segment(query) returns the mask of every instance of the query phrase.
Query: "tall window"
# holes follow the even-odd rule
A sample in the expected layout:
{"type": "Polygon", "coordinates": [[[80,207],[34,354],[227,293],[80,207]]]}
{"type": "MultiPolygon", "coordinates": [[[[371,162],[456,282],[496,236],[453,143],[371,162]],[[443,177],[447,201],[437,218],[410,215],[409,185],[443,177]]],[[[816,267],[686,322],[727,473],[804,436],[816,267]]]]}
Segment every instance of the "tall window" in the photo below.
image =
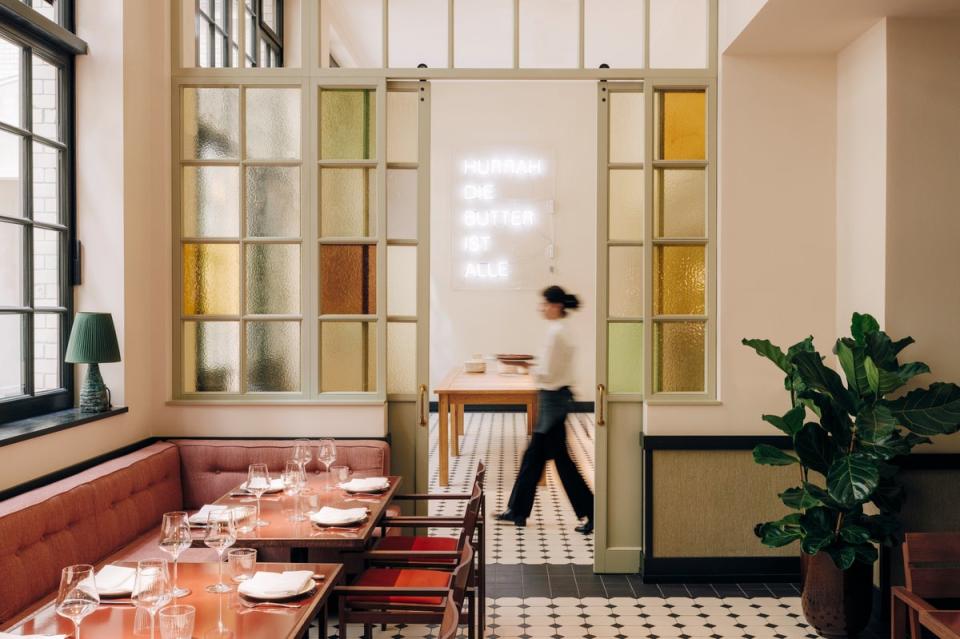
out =
{"type": "Polygon", "coordinates": [[[198,0],[196,17],[197,40],[196,45],[196,64],[200,67],[238,67],[240,59],[240,39],[245,39],[244,53],[245,67],[282,67],[283,41],[282,37],[283,7],[282,0],[243,0],[243,28],[247,32],[244,38],[241,33],[239,0],[198,0]]]}

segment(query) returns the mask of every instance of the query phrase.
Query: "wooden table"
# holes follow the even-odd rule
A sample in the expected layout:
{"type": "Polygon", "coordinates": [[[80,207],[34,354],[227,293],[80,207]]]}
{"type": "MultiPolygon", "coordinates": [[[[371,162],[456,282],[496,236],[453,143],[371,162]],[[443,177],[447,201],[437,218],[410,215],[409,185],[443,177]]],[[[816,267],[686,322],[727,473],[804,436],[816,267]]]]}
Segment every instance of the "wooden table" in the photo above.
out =
{"type": "MultiPolygon", "coordinates": [[[[218,567],[216,562],[204,563],[180,563],[179,568],[179,585],[191,589],[191,594],[175,600],[170,604],[187,604],[196,608],[194,637],[201,637],[220,622],[234,633],[235,639],[294,639],[305,636],[311,620],[319,613],[321,617],[321,636],[325,636],[326,606],[329,596],[342,577],[342,564],[306,564],[259,563],[257,570],[281,572],[285,570],[311,570],[324,576],[312,593],[289,603],[301,603],[300,607],[287,609],[271,607],[249,608],[243,606],[244,601],[235,590],[222,594],[206,592],[206,586],[216,583],[218,578],[218,567]]],[[[81,623],[82,639],[134,639],[133,629],[137,610],[133,605],[102,605],[81,623]]],[[[5,632],[16,634],[65,634],[72,637],[73,629],[72,622],[55,614],[55,594],[49,603],[27,618],[5,632]]],[[[229,570],[225,568],[225,582],[229,579],[229,570]]],[[[160,637],[158,623],[155,637],[160,637]]],[[[122,563],[131,566],[136,567],[135,563],[122,563]]]]}
{"type": "Polygon", "coordinates": [[[464,406],[469,405],[498,405],[521,404],[526,406],[528,436],[532,434],[537,415],[537,388],[531,376],[526,374],[503,374],[492,372],[489,367],[486,373],[466,373],[461,366],[453,370],[434,390],[438,396],[439,420],[439,484],[446,487],[449,483],[449,455],[459,456],[459,438],[463,433],[464,406]]]}
{"type": "Polygon", "coordinates": [[[960,611],[931,611],[929,612],[921,612],[919,618],[920,624],[928,629],[937,637],[941,639],[960,639],[960,611]]]}

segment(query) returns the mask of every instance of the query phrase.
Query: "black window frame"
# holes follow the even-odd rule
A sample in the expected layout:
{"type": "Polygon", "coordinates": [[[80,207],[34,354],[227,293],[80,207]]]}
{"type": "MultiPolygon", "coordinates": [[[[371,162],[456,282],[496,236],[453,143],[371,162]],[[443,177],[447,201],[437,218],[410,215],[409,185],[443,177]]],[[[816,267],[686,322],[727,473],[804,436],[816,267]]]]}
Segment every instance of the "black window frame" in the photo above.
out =
{"type": "Polygon", "coordinates": [[[229,68],[243,60],[251,67],[261,67],[278,68],[283,66],[283,0],[275,0],[277,30],[263,20],[263,0],[238,0],[236,8],[232,0],[222,0],[222,25],[216,10],[217,0],[196,0],[195,9],[196,32],[195,37],[195,65],[199,68],[229,68]],[[250,22],[247,26],[247,36],[252,47],[252,57],[248,52],[248,43],[239,43],[239,33],[234,33],[234,27],[241,19],[250,22]],[[207,44],[205,54],[208,64],[202,64],[200,32],[207,31],[207,44]],[[220,52],[224,65],[217,65],[218,41],[221,48],[220,52]],[[242,14],[235,21],[235,8],[242,14]],[[233,60],[234,54],[239,59],[233,60]]]}

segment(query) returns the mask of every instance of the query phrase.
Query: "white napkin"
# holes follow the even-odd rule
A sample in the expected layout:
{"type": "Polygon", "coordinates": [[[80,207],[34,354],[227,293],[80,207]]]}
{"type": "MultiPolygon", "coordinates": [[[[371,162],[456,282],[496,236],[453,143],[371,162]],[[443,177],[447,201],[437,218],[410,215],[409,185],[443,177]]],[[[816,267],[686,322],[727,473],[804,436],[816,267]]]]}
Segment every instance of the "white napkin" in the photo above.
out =
{"type": "Polygon", "coordinates": [[[318,512],[314,513],[310,516],[312,521],[321,525],[334,526],[353,523],[360,521],[366,517],[369,512],[367,508],[363,507],[343,509],[327,506],[323,506],[318,512]]]}
{"type": "Polygon", "coordinates": [[[105,593],[132,592],[134,587],[136,572],[135,568],[112,565],[106,565],[95,575],[95,580],[98,592],[105,593]]]}
{"type": "MultiPolygon", "coordinates": [[[[282,491],[284,487],[283,484],[282,479],[278,478],[273,478],[275,479],[271,479],[269,483],[265,489],[264,488],[265,492],[277,492],[282,491]]],[[[247,482],[244,482],[240,487],[241,490],[247,490],[247,482]]]]}
{"type": "Polygon", "coordinates": [[[257,571],[253,577],[241,583],[238,588],[239,593],[256,597],[267,598],[271,597],[276,598],[290,597],[302,593],[312,582],[313,571],[286,571],[282,573],[257,571]]]}
{"type": "Polygon", "coordinates": [[[12,634],[4,632],[0,632],[0,639],[66,639],[67,635],[60,634],[56,635],[42,635],[36,634],[26,635],[12,634]]]}
{"type": "Polygon", "coordinates": [[[228,509],[228,505],[205,505],[196,513],[190,515],[188,519],[189,523],[203,525],[207,524],[211,516],[215,521],[217,515],[223,516],[223,513],[228,509]]]}
{"type": "Polygon", "coordinates": [[[356,478],[342,484],[340,484],[340,488],[350,491],[359,492],[371,492],[384,490],[389,487],[389,480],[385,477],[371,477],[367,478],[356,478]]]}

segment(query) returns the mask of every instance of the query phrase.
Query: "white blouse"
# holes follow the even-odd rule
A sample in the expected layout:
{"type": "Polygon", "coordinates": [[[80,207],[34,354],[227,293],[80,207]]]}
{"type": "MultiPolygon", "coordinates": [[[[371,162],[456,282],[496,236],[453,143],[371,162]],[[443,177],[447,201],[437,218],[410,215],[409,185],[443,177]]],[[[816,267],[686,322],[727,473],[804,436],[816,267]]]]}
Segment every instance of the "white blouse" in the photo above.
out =
{"type": "Polygon", "coordinates": [[[530,369],[539,388],[543,390],[557,390],[563,387],[572,387],[574,383],[574,371],[573,367],[575,350],[566,329],[566,323],[561,319],[549,321],[546,342],[537,366],[530,369]]]}

